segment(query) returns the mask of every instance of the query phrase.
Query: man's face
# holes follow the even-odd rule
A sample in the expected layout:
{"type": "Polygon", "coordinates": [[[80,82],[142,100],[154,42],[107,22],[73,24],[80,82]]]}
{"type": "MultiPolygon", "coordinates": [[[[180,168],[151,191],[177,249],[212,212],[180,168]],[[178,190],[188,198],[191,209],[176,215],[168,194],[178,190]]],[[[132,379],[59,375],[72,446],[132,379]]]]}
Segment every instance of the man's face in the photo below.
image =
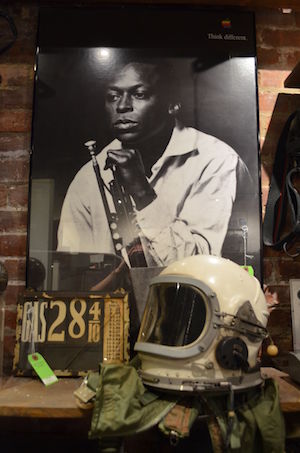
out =
{"type": "Polygon", "coordinates": [[[154,65],[149,64],[131,63],[120,70],[109,84],[106,95],[106,108],[115,135],[124,145],[137,145],[144,142],[158,133],[166,126],[168,119],[168,103],[162,89],[157,71],[154,65]]]}

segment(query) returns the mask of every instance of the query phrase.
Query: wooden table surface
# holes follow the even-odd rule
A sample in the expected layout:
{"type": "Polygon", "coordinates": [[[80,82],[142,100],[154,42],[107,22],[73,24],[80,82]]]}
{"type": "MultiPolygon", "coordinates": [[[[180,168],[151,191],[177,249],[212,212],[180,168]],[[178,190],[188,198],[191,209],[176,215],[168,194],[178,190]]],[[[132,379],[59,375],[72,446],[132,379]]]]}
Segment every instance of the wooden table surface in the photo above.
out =
{"type": "MultiPolygon", "coordinates": [[[[83,378],[59,378],[58,382],[47,387],[37,378],[10,377],[0,379],[0,416],[11,417],[52,418],[60,419],[67,418],[72,418],[76,419],[90,417],[91,411],[84,410],[78,407],[76,400],[73,393],[80,385],[83,378]]],[[[280,401],[283,413],[300,412],[300,386],[293,382],[286,373],[280,371],[273,368],[262,368],[262,374],[267,377],[272,377],[278,382],[280,391],[280,401]]]]}
{"type": "Polygon", "coordinates": [[[272,377],[279,385],[279,395],[282,412],[287,413],[296,412],[300,411],[300,385],[291,379],[287,373],[278,370],[274,368],[262,368],[262,374],[268,377],[272,377]]]}
{"type": "Polygon", "coordinates": [[[37,378],[10,377],[8,378],[2,378],[0,382],[0,416],[15,417],[54,418],[81,418],[89,415],[89,411],[82,410],[77,405],[73,393],[81,384],[83,378],[59,378],[59,381],[47,387],[37,378]]]}

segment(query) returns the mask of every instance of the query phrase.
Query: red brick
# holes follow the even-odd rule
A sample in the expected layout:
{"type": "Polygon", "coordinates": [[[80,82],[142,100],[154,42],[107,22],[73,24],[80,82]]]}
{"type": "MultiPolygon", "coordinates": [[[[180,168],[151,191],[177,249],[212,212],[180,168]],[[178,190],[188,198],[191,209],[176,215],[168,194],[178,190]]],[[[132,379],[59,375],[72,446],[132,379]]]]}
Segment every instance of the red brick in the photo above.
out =
{"type": "Polygon", "coordinates": [[[256,45],[257,47],[262,46],[263,48],[263,42],[262,37],[261,39],[262,32],[264,29],[265,28],[257,27],[256,28],[256,45]]]}
{"type": "Polygon", "coordinates": [[[2,88],[6,87],[21,86],[32,86],[34,74],[33,65],[25,64],[0,64],[0,70],[1,86],[2,88]]]}
{"type": "Polygon", "coordinates": [[[277,99],[277,94],[273,93],[260,93],[259,96],[259,110],[263,112],[272,113],[277,99]]]}
{"type": "Polygon", "coordinates": [[[271,337],[274,343],[278,348],[278,355],[275,359],[275,364],[280,364],[275,366],[277,369],[281,366],[287,366],[288,363],[286,355],[289,350],[290,352],[293,348],[292,337],[292,325],[286,326],[283,330],[281,324],[281,329],[272,326],[268,329],[271,337]]]}
{"type": "Polygon", "coordinates": [[[284,55],[284,62],[286,66],[292,69],[294,69],[297,64],[299,63],[300,59],[300,50],[288,50],[290,51],[286,51],[284,55]]]}
{"type": "Polygon", "coordinates": [[[5,133],[0,133],[0,152],[13,151],[18,151],[22,150],[30,152],[30,147],[31,135],[29,131],[29,133],[19,132],[7,132],[5,133]]]}
{"type": "Polygon", "coordinates": [[[270,246],[265,246],[264,244],[263,251],[263,256],[266,258],[276,258],[281,257],[284,252],[277,250],[270,246]]]}
{"type": "MultiPolygon", "coordinates": [[[[11,62],[17,63],[15,62],[25,63],[33,61],[35,53],[35,48],[37,24],[37,19],[36,10],[31,9],[33,14],[25,17],[20,16],[19,10],[17,13],[11,12],[10,13],[15,23],[16,27],[18,31],[18,35],[16,40],[13,46],[4,53],[1,58],[2,62],[13,61],[11,62]]],[[[4,24],[2,20],[2,41],[9,42],[11,37],[11,33],[8,26],[5,27],[5,22],[4,24]]],[[[27,5],[26,9],[28,13],[28,6],[27,5]]]]}
{"type": "Polygon", "coordinates": [[[28,36],[34,34],[36,26],[37,26],[38,10],[37,2],[18,2],[12,2],[14,3],[9,2],[9,9],[11,14],[14,19],[16,25],[22,36],[28,36]],[[24,5],[23,3],[28,3],[24,5]]]}
{"type": "Polygon", "coordinates": [[[11,211],[3,210],[1,211],[0,212],[0,232],[14,233],[25,232],[27,231],[27,212],[21,211],[11,211]]]}
{"type": "Polygon", "coordinates": [[[259,28],[275,27],[278,28],[286,28],[293,27],[296,22],[296,13],[286,14],[278,10],[266,9],[268,10],[257,10],[255,15],[256,21],[256,26],[259,28]]]}
{"type": "Polygon", "coordinates": [[[26,275],[26,259],[24,258],[17,258],[13,259],[5,259],[3,262],[8,274],[9,280],[11,281],[16,280],[21,281],[25,281],[26,275]]]}
{"type": "Polygon", "coordinates": [[[2,109],[32,109],[33,99],[33,87],[16,87],[18,88],[6,89],[0,90],[0,104],[2,109]]]}
{"type": "Polygon", "coordinates": [[[0,238],[0,256],[25,256],[26,254],[26,234],[20,234],[18,235],[12,234],[10,235],[1,235],[0,238]]]}
{"type": "MultiPolygon", "coordinates": [[[[279,359],[283,356],[285,356],[288,352],[293,350],[292,335],[292,327],[288,325],[288,328],[284,328],[283,331],[285,336],[283,338],[283,335],[278,336],[276,335],[272,335],[272,338],[274,342],[277,346],[279,351],[279,354],[278,359],[279,359]]],[[[285,358],[285,362],[284,363],[286,367],[288,362],[287,358],[285,358]]]]}
{"type": "Polygon", "coordinates": [[[7,206],[8,194],[8,190],[7,186],[1,185],[0,186],[0,208],[2,208],[7,206]]]}
{"type": "Polygon", "coordinates": [[[289,258],[288,258],[285,254],[283,259],[279,260],[278,265],[279,278],[280,280],[284,280],[288,282],[289,279],[295,278],[299,278],[300,274],[300,261],[295,259],[289,258]]]}
{"type": "Polygon", "coordinates": [[[266,169],[264,165],[261,168],[261,186],[264,188],[268,188],[270,183],[270,178],[271,176],[270,169],[266,169]]]}
{"type": "MultiPolygon", "coordinates": [[[[276,284],[268,286],[269,289],[272,293],[276,292],[278,296],[279,306],[280,304],[280,309],[290,310],[290,297],[289,284],[287,283],[285,284],[276,284]]],[[[276,312],[277,309],[273,311],[276,312]]]]}
{"type": "Polygon", "coordinates": [[[288,70],[273,70],[265,69],[262,65],[262,67],[258,72],[258,77],[259,87],[261,88],[265,87],[266,88],[274,88],[278,89],[284,87],[284,82],[290,74],[292,72],[288,70]]]}
{"type": "Polygon", "coordinates": [[[0,181],[24,182],[28,180],[29,172],[29,158],[25,159],[4,159],[0,160],[0,181]]]}
{"type": "Polygon", "coordinates": [[[263,269],[264,281],[267,282],[271,277],[273,270],[273,265],[272,261],[268,260],[264,260],[263,265],[263,269]]]}
{"type": "Polygon", "coordinates": [[[265,136],[267,133],[272,117],[270,114],[266,114],[260,113],[259,118],[260,131],[263,136],[265,136]]]}
{"type": "Polygon", "coordinates": [[[289,326],[291,325],[291,313],[289,308],[287,307],[281,308],[280,305],[280,301],[278,307],[279,308],[277,308],[271,312],[268,323],[268,327],[272,327],[273,332],[279,334],[281,333],[282,325],[289,326]]]}
{"type": "Polygon", "coordinates": [[[22,40],[19,38],[11,48],[1,56],[1,61],[4,63],[12,63],[29,64],[34,65],[35,59],[36,48],[35,43],[35,37],[27,39],[22,40]]]}
{"type": "Polygon", "coordinates": [[[4,293],[4,300],[6,305],[9,306],[15,306],[18,304],[19,296],[24,292],[25,286],[26,285],[8,285],[4,293]]]}
{"type": "Polygon", "coordinates": [[[297,12],[295,15],[295,23],[298,28],[300,28],[300,12],[297,12]]]}
{"type": "Polygon", "coordinates": [[[13,311],[8,310],[10,309],[6,309],[5,314],[5,327],[10,329],[15,330],[16,326],[16,320],[17,314],[15,310],[13,311]]]}
{"type": "Polygon", "coordinates": [[[296,109],[298,108],[299,104],[299,94],[279,93],[275,93],[261,93],[260,96],[262,100],[261,105],[261,110],[270,110],[272,107],[272,103],[274,100],[273,108],[273,112],[276,116],[280,117],[284,120],[296,109]]]}
{"type": "Polygon", "coordinates": [[[16,334],[12,333],[9,335],[5,334],[4,343],[4,373],[10,375],[12,371],[12,368],[14,353],[16,341],[15,335],[16,334]]]}
{"type": "Polygon", "coordinates": [[[276,65],[279,66],[281,65],[281,59],[280,61],[281,56],[280,52],[276,49],[272,48],[271,49],[267,48],[257,47],[257,56],[258,68],[266,68],[271,67],[276,65]]]}
{"type": "Polygon", "coordinates": [[[265,213],[265,210],[268,198],[269,191],[268,188],[263,188],[262,191],[262,208],[265,213]]]}
{"type": "Polygon", "coordinates": [[[262,40],[266,46],[282,47],[297,48],[300,41],[300,30],[290,30],[268,29],[264,29],[261,36],[262,40]]]}
{"type": "Polygon", "coordinates": [[[8,194],[8,206],[13,207],[19,208],[22,207],[27,207],[28,203],[28,184],[22,184],[18,185],[9,187],[8,194]]]}
{"type": "Polygon", "coordinates": [[[2,110],[0,117],[0,132],[29,132],[31,129],[31,120],[32,114],[30,110],[2,110]]]}
{"type": "MultiPolygon", "coordinates": [[[[269,136],[277,142],[279,138],[290,112],[284,114],[276,110],[275,109],[272,116],[267,115],[262,113],[260,116],[260,130],[262,135],[266,137],[267,140],[269,136]]],[[[274,156],[276,151],[277,145],[274,149],[274,156]]]]}
{"type": "Polygon", "coordinates": [[[260,152],[264,144],[265,139],[266,138],[260,135],[259,140],[260,152]]]}

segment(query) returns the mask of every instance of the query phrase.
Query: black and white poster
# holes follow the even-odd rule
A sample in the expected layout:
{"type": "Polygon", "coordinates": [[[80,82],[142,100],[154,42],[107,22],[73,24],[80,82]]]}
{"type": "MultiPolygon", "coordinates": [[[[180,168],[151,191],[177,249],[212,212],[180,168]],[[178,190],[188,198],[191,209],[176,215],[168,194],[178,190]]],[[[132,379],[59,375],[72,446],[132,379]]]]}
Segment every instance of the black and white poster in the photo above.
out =
{"type": "Polygon", "coordinates": [[[252,13],[179,7],[124,7],[91,8],[41,8],[37,46],[31,169],[31,196],[29,233],[27,285],[37,290],[111,290],[116,274],[121,275],[124,268],[160,268],[184,257],[196,254],[211,254],[228,258],[242,265],[252,267],[257,278],[262,280],[261,257],[261,220],[256,67],[254,19],[252,13]]]}

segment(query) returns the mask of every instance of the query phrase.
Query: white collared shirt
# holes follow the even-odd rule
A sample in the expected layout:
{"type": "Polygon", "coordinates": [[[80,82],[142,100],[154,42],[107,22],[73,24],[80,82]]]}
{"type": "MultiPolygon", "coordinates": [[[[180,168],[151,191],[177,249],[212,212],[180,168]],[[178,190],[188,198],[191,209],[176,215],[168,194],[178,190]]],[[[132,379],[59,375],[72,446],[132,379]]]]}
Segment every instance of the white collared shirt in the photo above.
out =
{"type": "MultiPolygon", "coordinates": [[[[220,255],[236,195],[237,179],[237,169],[240,159],[236,152],[228,145],[216,138],[192,128],[183,128],[175,127],[168,145],[163,154],[152,168],[152,175],[148,180],[157,196],[148,206],[135,214],[141,231],[141,237],[148,265],[164,266],[178,259],[195,254],[209,254],[220,255]]],[[[92,163],[88,162],[76,175],[69,187],[63,205],[58,233],[58,251],[100,253],[115,253],[111,236],[92,163]]],[[[121,143],[115,139],[98,154],[97,159],[103,180],[107,185],[112,178],[111,169],[104,170],[108,149],[121,149],[121,143]]],[[[108,191],[107,196],[110,208],[114,210],[113,202],[108,191]]]]}

